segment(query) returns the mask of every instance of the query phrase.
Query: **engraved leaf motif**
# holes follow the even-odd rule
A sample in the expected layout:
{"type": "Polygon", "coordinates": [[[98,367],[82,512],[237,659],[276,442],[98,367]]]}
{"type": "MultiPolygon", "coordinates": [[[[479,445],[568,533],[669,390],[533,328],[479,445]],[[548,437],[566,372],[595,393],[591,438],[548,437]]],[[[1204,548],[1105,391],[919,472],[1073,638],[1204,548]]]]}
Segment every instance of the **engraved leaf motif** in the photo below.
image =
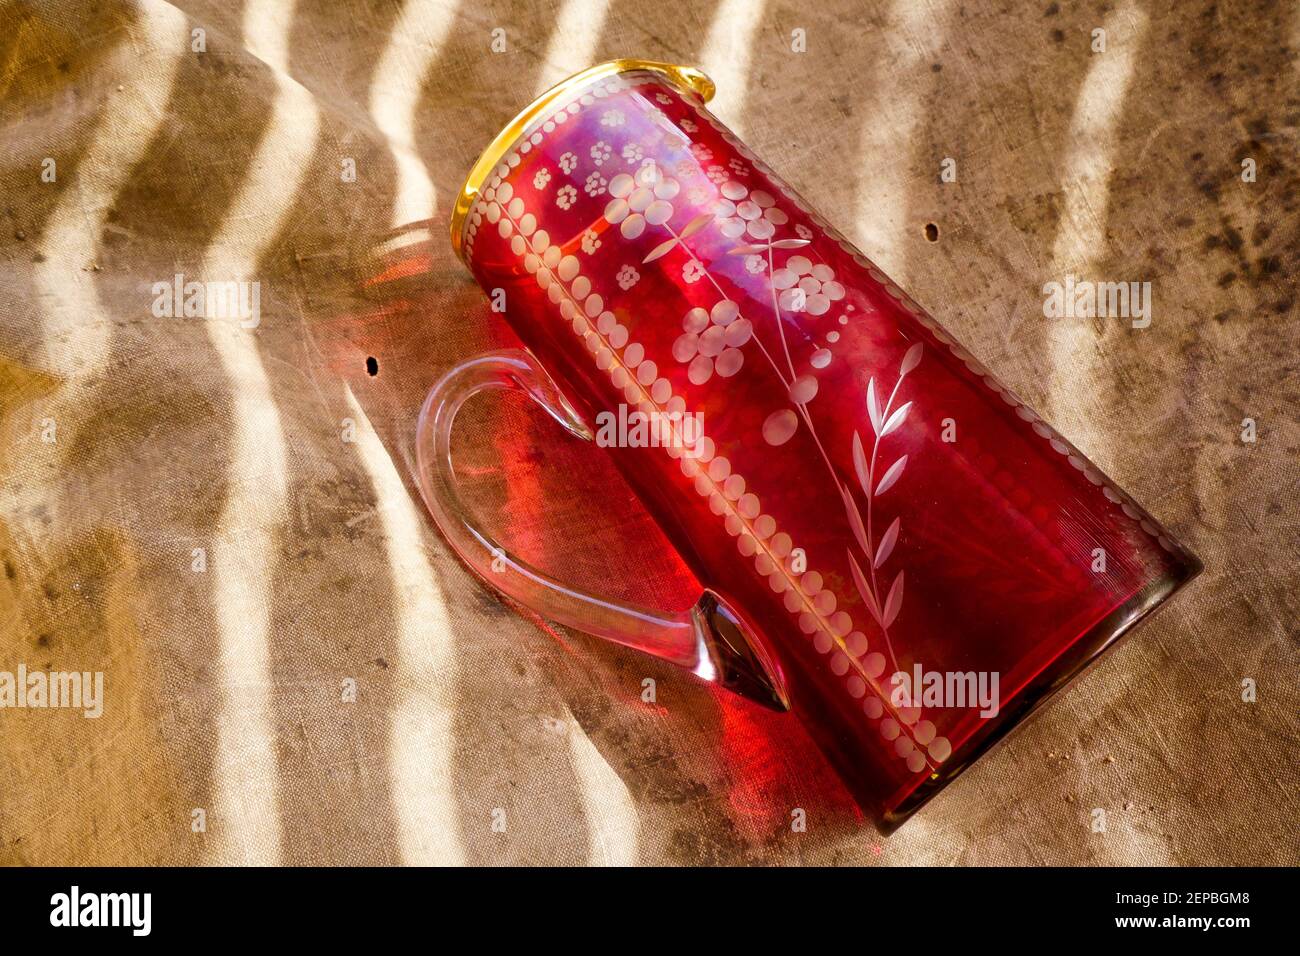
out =
{"type": "Polygon", "coordinates": [[[882,612],[878,606],[864,575],[857,561],[852,552],[848,551],[848,555],[852,574],[855,584],[868,610],[879,625],[884,626],[882,612]]]}
{"type": "Polygon", "coordinates": [[[892,413],[880,431],[880,437],[885,437],[902,425],[913,403],[909,401],[892,413]]]}
{"type": "Polygon", "coordinates": [[[782,250],[800,248],[809,244],[812,240],[804,239],[782,239],[771,243],[772,248],[782,250]]]}
{"type": "Polygon", "coordinates": [[[870,475],[863,445],[859,434],[855,429],[852,446],[852,450],[854,469],[864,494],[870,496],[870,475]]]}
{"type": "Polygon", "coordinates": [[[874,377],[869,379],[867,391],[867,401],[868,411],[871,423],[876,434],[879,435],[882,425],[882,414],[876,394],[874,383],[874,377]]]}
{"type": "Polygon", "coordinates": [[[865,553],[869,554],[870,550],[861,515],[852,495],[846,487],[841,487],[841,493],[844,503],[850,527],[859,546],[865,553]]]}
{"type": "Polygon", "coordinates": [[[900,370],[900,379],[905,376],[917,366],[921,359],[923,351],[923,342],[918,342],[911,346],[905,355],[900,370]]]}
{"type": "Polygon", "coordinates": [[[651,250],[642,261],[644,264],[652,262],[666,254],[678,243],[679,239],[675,237],[662,243],[651,250]]]}
{"type": "Polygon", "coordinates": [[[765,246],[749,244],[743,244],[728,250],[728,255],[742,255],[759,253],[765,251],[765,246]]]}
{"type": "Polygon", "coordinates": [[[904,590],[904,572],[900,570],[889,590],[882,613],[882,626],[886,628],[890,627],[896,619],[901,608],[904,590]]]}
{"type": "Polygon", "coordinates": [[[681,231],[680,238],[684,239],[693,235],[705,227],[715,217],[710,213],[704,213],[691,220],[681,231]]]}
{"type": "Polygon", "coordinates": [[[889,490],[898,480],[905,468],[908,456],[904,455],[898,460],[887,470],[877,486],[874,494],[878,496],[889,490]]]}
{"type": "Polygon", "coordinates": [[[882,537],[873,562],[873,567],[877,569],[887,560],[895,546],[899,532],[901,519],[896,517],[882,537]]]}

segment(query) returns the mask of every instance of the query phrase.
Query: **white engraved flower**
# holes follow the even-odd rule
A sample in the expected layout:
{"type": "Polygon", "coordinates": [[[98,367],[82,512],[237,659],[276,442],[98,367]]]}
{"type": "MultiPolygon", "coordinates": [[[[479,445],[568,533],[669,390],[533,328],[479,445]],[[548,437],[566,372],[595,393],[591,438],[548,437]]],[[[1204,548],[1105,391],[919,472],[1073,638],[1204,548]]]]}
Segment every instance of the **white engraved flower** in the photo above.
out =
{"type": "Polygon", "coordinates": [[[835,280],[834,272],[829,265],[821,264],[813,265],[807,257],[796,254],[787,260],[785,267],[777,269],[772,276],[773,287],[781,291],[779,302],[781,307],[792,312],[805,311],[812,315],[822,315],[830,309],[831,303],[843,299],[845,295],[844,287],[835,280]]]}
{"type": "Polygon", "coordinates": [[[733,173],[741,177],[748,177],[751,171],[739,158],[732,158],[728,164],[733,173]]]}
{"type": "Polygon", "coordinates": [[[551,174],[549,170],[543,168],[538,171],[534,177],[533,182],[535,189],[540,190],[544,189],[548,184],[551,178],[551,174]]]}
{"type": "Polygon", "coordinates": [[[726,181],[730,178],[728,171],[724,167],[715,164],[708,167],[706,174],[709,180],[716,184],[720,184],[726,181]]]}
{"type": "Polygon", "coordinates": [[[619,285],[625,291],[629,289],[639,281],[640,275],[638,271],[631,265],[624,265],[617,274],[616,278],[619,285]]]}
{"type": "Polygon", "coordinates": [[[771,239],[777,226],[783,225],[789,221],[788,214],[776,207],[774,197],[762,190],[755,190],[751,193],[744,185],[733,180],[723,183],[720,190],[722,197],[715,206],[714,212],[721,232],[729,238],[736,239],[746,234],[755,239],[762,240],[771,239]]]}
{"type": "Polygon", "coordinates": [[[662,93],[656,93],[656,100],[663,105],[670,105],[672,102],[672,98],[666,94],[662,93]]]}
{"type": "Polygon", "coordinates": [[[795,224],[795,232],[799,237],[807,240],[811,240],[813,236],[812,230],[807,226],[801,223],[795,224]]]}
{"type": "Polygon", "coordinates": [[[600,166],[609,159],[612,153],[610,145],[604,141],[597,141],[590,149],[590,154],[596,166],[600,166]]]}
{"type": "Polygon", "coordinates": [[[755,254],[750,254],[745,257],[744,262],[746,270],[752,274],[760,274],[765,272],[767,264],[763,256],[755,254]]]}
{"type": "Polygon", "coordinates": [[[687,132],[698,132],[698,125],[688,118],[683,118],[679,123],[680,127],[687,132]]]}
{"type": "Polygon", "coordinates": [[[712,186],[698,185],[693,187],[688,191],[687,198],[689,203],[693,206],[702,206],[717,194],[712,186]]]}
{"type": "Polygon", "coordinates": [[[641,162],[643,155],[643,148],[638,143],[630,142],[624,145],[621,154],[625,162],[631,164],[635,164],[641,162]]]}
{"type": "Polygon", "coordinates": [[[672,347],[672,354],[679,363],[688,364],[688,378],[693,384],[702,385],[716,373],[725,378],[735,375],[743,366],[744,358],[741,348],[753,335],[752,323],[740,316],[738,303],[724,298],[714,305],[711,311],[696,307],[687,312],[683,320],[683,334],[676,339],[672,347]]]}
{"type": "Polygon", "coordinates": [[[622,111],[615,109],[611,109],[604,112],[600,119],[601,125],[612,128],[623,125],[625,121],[625,116],[622,111]]]}
{"type": "Polygon", "coordinates": [[[706,146],[699,143],[695,143],[690,146],[690,151],[698,163],[702,164],[710,161],[713,156],[712,151],[706,146]]]}
{"type": "Polygon", "coordinates": [[[601,243],[597,232],[593,229],[588,229],[583,234],[581,242],[581,246],[584,253],[591,255],[600,247],[601,243]]]}
{"type": "Polygon", "coordinates": [[[571,185],[566,185],[557,190],[556,203],[559,208],[566,210],[572,207],[576,199],[577,193],[576,188],[571,185]]]}
{"type": "Polygon", "coordinates": [[[567,174],[571,173],[577,166],[577,158],[575,154],[571,152],[565,152],[559,157],[558,164],[563,172],[567,174]]]}
{"type": "Polygon", "coordinates": [[[662,225],[670,220],[674,211],[670,200],[676,196],[680,187],[675,179],[664,176],[655,163],[649,162],[639,169],[634,176],[625,173],[615,176],[609,184],[609,192],[613,198],[606,206],[604,217],[610,224],[619,224],[623,238],[634,239],[641,235],[647,224],[654,226],[662,225]]]}
{"type": "Polygon", "coordinates": [[[595,197],[606,193],[607,181],[599,172],[592,172],[588,177],[585,183],[585,190],[588,195],[595,197]]]}
{"type": "Polygon", "coordinates": [[[704,266],[697,260],[691,259],[683,266],[683,278],[686,283],[693,284],[703,277],[705,274],[704,266]]]}

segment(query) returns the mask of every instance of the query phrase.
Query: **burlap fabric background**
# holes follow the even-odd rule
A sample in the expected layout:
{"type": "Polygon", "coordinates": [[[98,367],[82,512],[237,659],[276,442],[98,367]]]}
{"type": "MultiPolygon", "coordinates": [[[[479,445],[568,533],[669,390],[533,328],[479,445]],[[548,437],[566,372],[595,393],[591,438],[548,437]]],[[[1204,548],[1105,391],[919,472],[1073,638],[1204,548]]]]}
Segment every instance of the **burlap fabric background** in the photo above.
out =
{"type": "MultiPolygon", "coordinates": [[[[1297,498],[1300,222],[1300,10],[1294,4],[1155,0],[994,4],[930,0],[668,4],[647,0],[457,3],[453,0],[43,1],[0,5],[0,666],[104,671],[107,702],[98,721],[64,711],[0,710],[0,863],[1292,863],[1297,853],[1297,498]],[[873,834],[797,727],[627,651],[531,622],[487,593],[451,555],[410,494],[410,434],[423,392],[450,363],[508,340],[445,242],[447,206],[478,150],[535,93],[574,70],[620,54],[700,64],[718,81],[714,110],[972,350],[1204,558],[1206,573],[1140,632],[887,841],[873,834]],[[1065,275],[1154,283],[1153,325],[1045,321],[1041,286],[1065,275]],[[261,325],[153,316],[150,286],[174,275],[262,282],[261,325]],[[362,290],[372,239],[393,226],[426,220],[401,234],[419,274],[362,290]],[[807,833],[790,832],[793,807],[807,811],[807,833]],[[957,160],[957,183],[939,181],[944,158],[957,160]],[[1104,55],[1089,48],[1095,27],[1108,31],[1104,55]],[[794,29],[806,30],[807,53],[790,52],[794,29]],[[1257,442],[1241,441],[1242,419],[1257,421],[1257,442]],[[1245,677],[1258,682],[1258,701],[1241,701],[1245,677]],[[1107,811],[1106,832],[1091,831],[1093,808],[1107,811]],[[657,681],[657,702],[640,699],[645,677],[657,681]]],[[[483,400],[467,416],[457,455],[487,520],[536,561],[646,603],[687,603],[692,586],[594,451],[573,447],[521,402],[483,400]]]]}

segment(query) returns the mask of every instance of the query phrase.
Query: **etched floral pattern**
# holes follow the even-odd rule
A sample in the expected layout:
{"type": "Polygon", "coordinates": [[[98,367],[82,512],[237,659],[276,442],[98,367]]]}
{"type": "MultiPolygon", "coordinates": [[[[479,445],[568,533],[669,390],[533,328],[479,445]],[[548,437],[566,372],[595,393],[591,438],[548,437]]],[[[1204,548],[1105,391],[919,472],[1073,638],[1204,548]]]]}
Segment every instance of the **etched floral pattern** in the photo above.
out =
{"type": "Polygon", "coordinates": [[[776,206],[774,197],[765,191],[756,190],[752,193],[743,185],[734,181],[727,181],[720,188],[721,197],[715,207],[715,213],[720,231],[729,238],[736,239],[747,234],[754,239],[765,240],[775,236],[776,228],[789,222],[789,215],[776,206]]]}
{"type": "Polygon", "coordinates": [[[673,356],[679,363],[688,364],[688,378],[694,385],[703,385],[716,373],[719,377],[728,378],[736,374],[744,364],[743,347],[753,335],[752,323],[740,316],[739,306],[733,301],[725,299],[716,303],[710,311],[700,307],[692,308],[683,319],[683,334],[677,338],[672,348],[673,356]]]}
{"type": "Polygon", "coordinates": [[[675,179],[663,175],[654,162],[641,167],[635,175],[619,174],[609,184],[609,194],[614,197],[605,208],[604,215],[606,221],[620,226],[620,231],[625,239],[636,239],[648,225],[656,226],[668,222],[674,211],[671,201],[681,188],[675,179]]]}
{"type": "MultiPolygon", "coordinates": [[[[644,254],[643,263],[650,263],[680,248],[685,254],[682,276],[690,286],[708,277],[719,294],[711,307],[695,306],[683,316],[681,333],[671,346],[674,360],[686,367],[688,381],[695,387],[732,377],[744,367],[746,346],[753,342],[785,385],[784,404],[768,414],[761,428],[762,437],[771,447],[786,444],[802,426],[810,432],[843,499],[861,556],[848,553],[855,586],[882,635],[893,662],[897,667],[890,631],[902,609],[905,575],[900,569],[883,594],[876,573],[891,558],[901,522],[897,518],[877,540],[875,499],[888,492],[907,466],[905,454],[877,476],[875,471],[882,440],[903,425],[912,404],[892,408],[898,386],[883,407],[878,404],[873,378],[867,392],[874,435],[869,455],[855,433],[853,451],[856,474],[867,498],[865,520],[859,512],[853,494],[844,486],[820,441],[809,408],[819,392],[818,372],[828,367],[834,357],[830,349],[816,340],[798,368],[786,335],[786,315],[823,316],[847,295],[831,266],[797,251],[809,244],[813,232],[800,222],[788,238],[779,235],[792,219],[767,190],[750,188],[738,179],[750,176],[750,167],[733,157],[724,165],[712,163],[713,151],[694,143],[691,148],[693,162],[679,161],[671,177],[650,160],[633,175],[621,174],[609,182],[610,199],[603,216],[627,241],[639,240],[648,229],[661,229],[669,235],[644,254]],[[745,273],[758,276],[768,273],[775,334],[780,350],[763,348],[750,317],[742,315],[739,303],[728,295],[690,244],[691,237],[710,226],[733,245],[727,252],[742,256],[745,273]],[[716,186],[710,211],[695,216],[675,230],[673,224],[681,180],[706,164],[705,175],[716,186]],[[783,368],[773,355],[786,359],[783,368]]],[[[688,208],[697,208],[710,198],[707,188],[693,187],[686,197],[688,208]]],[[[631,266],[623,266],[616,279],[625,291],[640,277],[631,266]]],[[[920,351],[911,351],[904,361],[898,384],[920,359],[920,351]]]]}
{"type": "MultiPolygon", "coordinates": [[[[648,242],[642,263],[649,263],[680,250],[682,275],[690,286],[705,281],[718,294],[707,307],[695,306],[683,316],[682,333],[672,345],[672,359],[686,366],[686,379],[697,388],[735,375],[746,363],[746,353],[771,365],[784,386],[783,403],[765,419],[761,436],[771,445],[783,444],[802,428],[809,432],[833,476],[837,475],[818,438],[809,409],[818,392],[816,372],[829,366],[833,353],[821,342],[833,343],[839,334],[797,325],[823,316],[845,293],[831,266],[804,251],[815,233],[800,222],[785,237],[781,234],[791,217],[768,192],[750,191],[733,177],[749,177],[750,167],[735,157],[713,164],[714,151],[697,142],[689,146],[693,161],[673,161],[670,175],[638,145],[637,151],[618,148],[626,163],[644,162],[635,172],[615,175],[605,185],[610,198],[603,211],[604,222],[620,227],[618,235],[628,242],[639,240],[651,229],[666,234],[658,243],[648,242]],[[767,273],[772,277],[762,282],[771,292],[771,318],[756,325],[735,300],[750,301],[750,291],[733,299],[723,288],[726,283],[767,273]],[[710,269],[718,262],[696,254],[693,237],[710,226],[731,245],[723,253],[742,256],[740,269],[715,276],[710,269]],[[800,328],[798,363],[787,337],[787,326],[800,328]],[[780,345],[761,342],[759,332],[780,345]],[[695,177],[703,186],[687,182],[695,177]],[[683,224],[673,224],[678,213],[683,224]]],[[[875,537],[875,496],[884,496],[904,472],[906,455],[870,474],[875,484],[874,495],[865,499],[864,536],[853,535],[860,554],[848,556],[862,572],[863,582],[853,581],[893,656],[888,629],[898,618],[902,606],[903,577],[900,569],[887,590],[878,589],[872,575],[889,561],[898,538],[898,517],[880,538],[875,537]],[[861,593],[864,582],[871,597],[861,593]]],[[[840,628],[844,612],[835,612],[836,626],[828,626],[836,602],[814,571],[793,585],[807,604],[799,623],[812,614],[817,650],[824,654],[840,646],[830,659],[834,673],[847,676],[850,692],[857,697],[883,672],[884,662],[880,654],[860,658],[867,644],[861,633],[840,628]]],[[[950,753],[943,737],[935,737],[933,725],[923,720],[905,733],[892,717],[882,717],[879,727],[886,740],[898,740],[897,754],[916,772],[927,766],[922,752],[928,743],[931,758],[940,762],[950,753]],[[918,746],[908,750],[902,746],[914,740],[918,746]]],[[[895,410],[892,397],[878,409],[884,418],[868,450],[860,438],[855,439],[870,470],[884,439],[904,423],[910,403],[895,410]],[[898,418],[889,433],[883,429],[898,418]]],[[[612,312],[588,312],[611,347],[621,349],[627,341],[626,328],[614,321],[612,312]]],[[[591,286],[572,266],[568,272],[559,259],[545,264],[555,272],[537,272],[538,279],[591,286]]],[[[614,278],[624,292],[641,280],[641,269],[625,263],[614,278]]],[[[880,719],[889,708],[877,691],[862,703],[867,716],[880,719]]],[[[591,147],[592,163],[599,167],[613,155],[614,148],[602,140],[591,147]]],[[[601,245],[600,232],[590,228],[582,233],[582,251],[591,256],[601,245]]],[[[560,158],[560,170],[571,174],[578,164],[571,152],[560,158]]],[[[567,185],[568,195],[566,210],[577,200],[577,190],[567,185]]],[[[521,235],[514,242],[527,244],[522,218],[515,227],[521,235]]],[[[692,133],[695,123],[678,119],[674,124],[692,133]]],[[[752,554],[744,545],[753,538],[740,535],[741,554],[752,554]]],[[[836,476],[836,485],[852,504],[852,497],[836,476]]],[[[751,513],[741,521],[753,521],[758,515],[756,502],[751,513]]],[[[873,379],[869,386],[868,411],[875,392],[873,379]]],[[[501,236],[509,235],[508,222],[502,221],[501,236]]],[[[894,395],[907,372],[902,371],[894,388],[894,395]]],[[[660,96],[665,107],[678,101],[660,96]]],[[[755,498],[751,493],[734,500],[755,498]]]]}
{"type": "Polygon", "coordinates": [[[904,379],[921,361],[924,346],[918,341],[909,348],[902,361],[897,381],[884,405],[880,404],[874,376],[869,379],[866,397],[868,415],[873,431],[870,455],[866,451],[859,432],[854,432],[852,448],[854,471],[867,505],[865,524],[850,489],[842,486],[841,490],[850,526],[864,559],[868,563],[869,573],[864,574],[857,558],[850,549],[848,556],[856,588],[885,638],[895,673],[899,668],[889,631],[900,613],[904,594],[905,571],[898,571],[882,600],[876,572],[892,555],[900,531],[901,521],[897,516],[878,540],[874,536],[875,501],[896,485],[903,475],[908,461],[908,454],[902,455],[880,470],[877,466],[883,440],[903,425],[912,407],[910,400],[894,410],[893,405],[904,379]]]}
{"type": "Polygon", "coordinates": [[[805,311],[814,316],[824,315],[831,308],[831,304],[844,298],[845,290],[842,284],[835,280],[833,268],[824,264],[813,264],[806,256],[790,256],[785,267],[775,271],[772,276],[773,287],[780,291],[780,300],[781,307],[793,312],[805,311]]]}

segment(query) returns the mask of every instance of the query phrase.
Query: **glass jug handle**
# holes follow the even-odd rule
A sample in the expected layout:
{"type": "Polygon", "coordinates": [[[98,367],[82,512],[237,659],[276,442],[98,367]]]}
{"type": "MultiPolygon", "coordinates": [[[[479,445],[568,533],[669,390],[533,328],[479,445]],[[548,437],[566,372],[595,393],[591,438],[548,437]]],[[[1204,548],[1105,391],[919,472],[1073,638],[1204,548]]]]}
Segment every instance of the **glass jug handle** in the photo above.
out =
{"type": "Polygon", "coordinates": [[[468,399],[486,389],[509,388],[523,390],[570,434],[590,441],[595,436],[532,355],[521,349],[484,353],[453,368],[429,391],[417,424],[417,480],[423,499],[439,529],[456,552],[487,584],[547,619],[637,649],[683,667],[699,677],[739,693],[775,710],[789,709],[782,683],[758,644],[747,637],[747,626],[721,598],[707,588],[692,608],[678,612],[652,610],[598,595],[559,581],[507,551],[478,524],[459,496],[451,454],[451,434],[457,412],[468,399]]]}

